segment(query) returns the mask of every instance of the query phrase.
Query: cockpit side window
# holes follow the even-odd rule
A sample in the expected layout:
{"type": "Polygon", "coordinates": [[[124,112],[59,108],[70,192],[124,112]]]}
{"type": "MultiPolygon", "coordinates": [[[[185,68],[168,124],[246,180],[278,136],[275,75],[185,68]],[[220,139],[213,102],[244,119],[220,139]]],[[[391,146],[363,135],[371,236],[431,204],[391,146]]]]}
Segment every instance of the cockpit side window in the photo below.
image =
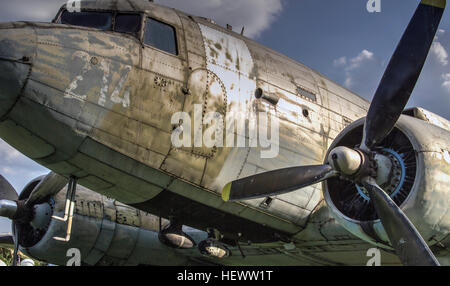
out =
{"type": "Polygon", "coordinates": [[[130,13],[104,12],[91,11],[71,12],[64,10],[61,15],[57,23],[94,28],[106,31],[112,31],[122,33],[128,33],[138,37],[141,30],[141,21],[142,17],[140,14],[130,13]]]}
{"type": "Polygon", "coordinates": [[[117,14],[115,20],[114,31],[122,33],[129,33],[136,34],[140,32],[141,26],[141,15],[137,14],[117,14]]]}
{"type": "Polygon", "coordinates": [[[153,19],[151,18],[147,18],[145,31],[144,38],[144,42],[145,44],[174,55],[178,55],[178,52],[175,28],[169,25],[153,19]]]}
{"type": "Polygon", "coordinates": [[[113,19],[113,14],[108,12],[74,12],[64,11],[61,16],[60,20],[61,24],[64,24],[80,26],[94,28],[102,30],[109,31],[112,29],[113,19]]]}

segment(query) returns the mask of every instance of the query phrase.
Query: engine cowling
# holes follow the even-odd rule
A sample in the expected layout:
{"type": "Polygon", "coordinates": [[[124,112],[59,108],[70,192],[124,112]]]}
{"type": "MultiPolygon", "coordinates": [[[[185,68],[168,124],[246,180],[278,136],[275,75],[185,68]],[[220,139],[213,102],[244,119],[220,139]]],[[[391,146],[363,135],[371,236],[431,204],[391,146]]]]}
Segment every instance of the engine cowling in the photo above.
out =
{"type": "MultiPolygon", "coordinates": [[[[39,217],[39,225],[31,223],[17,223],[19,234],[19,240],[20,250],[28,256],[57,265],[66,265],[73,254],[69,249],[78,249],[82,265],[112,265],[116,266],[129,265],[185,265],[194,264],[178,251],[162,243],[158,237],[160,228],[170,222],[156,216],[146,213],[108,198],[78,185],[75,200],[75,206],[71,236],[69,242],[57,241],[53,237],[65,237],[68,223],[53,219],[52,216],[63,217],[66,200],[66,188],[56,195],[47,199],[42,203],[38,205],[44,212],[34,217],[39,217]]],[[[20,199],[25,199],[42,179],[41,177],[29,183],[21,193],[20,199]]],[[[191,229],[188,234],[198,242],[207,238],[207,233],[191,229]]]]}
{"type": "MultiPolygon", "coordinates": [[[[394,129],[381,145],[384,148],[380,151],[393,167],[391,173],[378,175],[386,177],[385,184],[382,186],[413,223],[428,244],[432,246],[442,241],[448,234],[450,230],[450,213],[448,209],[450,202],[449,186],[450,182],[450,158],[449,151],[450,133],[446,130],[422,120],[410,116],[402,115],[394,129]]],[[[364,188],[351,182],[336,178],[323,182],[325,200],[336,220],[351,233],[364,240],[385,249],[391,249],[387,235],[364,188]]],[[[339,146],[344,146],[352,148],[358,146],[362,137],[364,122],[364,118],[349,125],[335,140],[329,150],[339,146]]]]}

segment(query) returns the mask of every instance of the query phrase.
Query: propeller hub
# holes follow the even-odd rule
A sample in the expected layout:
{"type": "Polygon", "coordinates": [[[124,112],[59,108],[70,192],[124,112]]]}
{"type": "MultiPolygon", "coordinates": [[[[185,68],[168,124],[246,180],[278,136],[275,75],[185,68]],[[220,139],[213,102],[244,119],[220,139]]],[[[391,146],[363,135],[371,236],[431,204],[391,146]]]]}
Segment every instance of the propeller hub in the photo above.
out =
{"type": "Polygon", "coordinates": [[[30,223],[33,228],[38,229],[45,229],[49,224],[51,220],[51,217],[53,212],[52,207],[49,203],[42,203],[44,204],[35,205],[33,208],[34,215],[33,219],[30,223]]]}
{"type": "Polygon", "coordinates": [[[351,176],[356,174],[360,169],[363,163],[363,156],[357,151],[344,146],[340,146],[333,149],[329,154],[328,161],[333,168],[335,170],[344,174],[344,175],[351,176]]]}

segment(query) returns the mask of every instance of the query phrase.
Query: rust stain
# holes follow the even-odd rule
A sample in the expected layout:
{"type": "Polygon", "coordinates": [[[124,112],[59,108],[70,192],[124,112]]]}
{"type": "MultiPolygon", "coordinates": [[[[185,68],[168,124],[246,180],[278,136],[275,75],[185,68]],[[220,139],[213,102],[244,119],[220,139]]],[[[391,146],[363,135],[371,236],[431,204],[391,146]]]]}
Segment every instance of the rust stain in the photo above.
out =
{"type": "Polygon", "coordinates": [[[213,46],[217,47],[215,48],[220,51],[221,49],[222,51],[222,45],[219,43],[217,43],[213,46]]]}

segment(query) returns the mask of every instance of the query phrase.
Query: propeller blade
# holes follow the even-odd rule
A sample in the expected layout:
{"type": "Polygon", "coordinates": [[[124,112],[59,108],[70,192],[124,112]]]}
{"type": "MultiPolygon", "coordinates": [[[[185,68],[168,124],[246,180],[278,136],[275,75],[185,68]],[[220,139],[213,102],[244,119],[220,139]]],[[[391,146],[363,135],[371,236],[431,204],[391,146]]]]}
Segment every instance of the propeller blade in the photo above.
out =
{"type": "Polygon", "coordinates": [[[62,176],[52,172],[50,172],[33,190],[25,204],[26,207],[32,207],[35,203],[39,203],[40,201],[48,196],[56,194],[64,188],[67,184],[67,179],[62,176]]]}
{"type": "Polygon", "coordinates": [[[439,263],[420,234],[411,222],[399,207],[395,203],[377,184],[373,178],[367,178],[363,183],[364,186],[369,193],[372,202],[374,203],[375,209],[380,219],[392,245],[404,266],[439,266],[439,263]]]}
{"type": "Polygon", "coordinates": [[[1,174],[0,177],[0,200],[7,200],[14,201],[18,200],[18,195],[14,188],[11,185],[1,174]]]}
{"type": "Polygon", "coordinates": [[[12,266],[17,266],[18,260],[19,243],[18,232],[18,228],[16,224],[15,223],[13,224],[14,228],[14,244],[13,257],[12,266]]]}
{"type": "Polygon", "coordinates": [[[392,57],[375,94],[366,119],[362,144],[363,149],[370,149],[381,142],[392,130],[405,107],[415,86],[425,62],[436,33],[446,5],[446,0],[422,0],[417,9],[392,57]]]}
{"type": "Polygon", "coordinates": [[[234,201],[252,199],[270,196],[274,196],[282,194],[321,182],[336,175],[336,173],[330,165],[319,165],[317,166],[309,166],[295,167],[270,171],[234,181],[226,185],[222,192],[222,197],[224,201],[234,201]]]}

